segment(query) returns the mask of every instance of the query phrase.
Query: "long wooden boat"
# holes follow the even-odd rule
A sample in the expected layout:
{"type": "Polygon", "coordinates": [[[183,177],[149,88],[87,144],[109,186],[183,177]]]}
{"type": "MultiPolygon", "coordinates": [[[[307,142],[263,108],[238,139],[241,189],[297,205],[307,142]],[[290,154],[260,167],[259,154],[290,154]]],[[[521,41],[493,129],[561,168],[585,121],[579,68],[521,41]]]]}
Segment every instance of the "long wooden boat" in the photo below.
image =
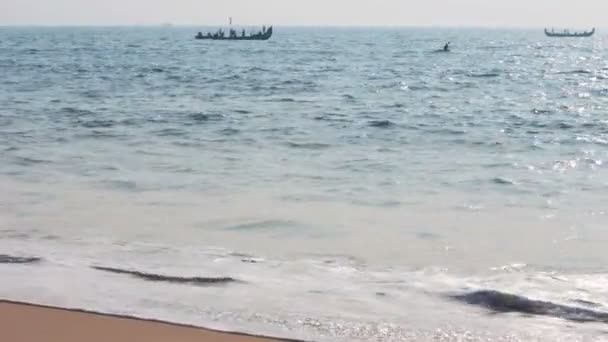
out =
{"type": "Polygon", "coordinates": [[[195,37],[195,39],[204,40],[268,40],[272,37],[273,33],[273,28],[271,25],[268,29],[264,29],[260,32],[254,33],[247,35],[244,30],[239,35],[235,30],[231,29],[227,35],[221,30],[215,33],[208,33],[204,36],[200,31],[195,37]]]}
{"type": "Polygon", "coordinates": [[[566,30],[559,32],[553,30],[549,31],[546,29],[544,30],[547,37],[591,37],[595,32],[595,28],[594,28],[590,31],[578,32],[574,32],[572,33],[566,30]]]}

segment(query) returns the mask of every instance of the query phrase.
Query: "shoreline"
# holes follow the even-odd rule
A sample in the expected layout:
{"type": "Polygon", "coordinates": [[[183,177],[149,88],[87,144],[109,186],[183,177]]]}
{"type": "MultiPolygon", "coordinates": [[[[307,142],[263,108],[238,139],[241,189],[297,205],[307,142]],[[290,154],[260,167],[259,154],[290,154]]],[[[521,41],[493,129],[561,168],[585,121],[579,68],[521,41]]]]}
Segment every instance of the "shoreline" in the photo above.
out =
{"type": "Polygon", "coordinates": [[[0,299],[0,338],[16,342],[25,341],[48,341],[79,342],[83,341],[96,342],[108,341],[123,342],[144,339],[148,342],[168,342],[172,341],[187,342],[205,342],[209,341],[228,342],[305,342],[299,340],[264,336],[230,331],[223,331],[192,325],[126,315],[104,313],[82,309],[64,308],[32,303],[22,302],[0,299]]]}

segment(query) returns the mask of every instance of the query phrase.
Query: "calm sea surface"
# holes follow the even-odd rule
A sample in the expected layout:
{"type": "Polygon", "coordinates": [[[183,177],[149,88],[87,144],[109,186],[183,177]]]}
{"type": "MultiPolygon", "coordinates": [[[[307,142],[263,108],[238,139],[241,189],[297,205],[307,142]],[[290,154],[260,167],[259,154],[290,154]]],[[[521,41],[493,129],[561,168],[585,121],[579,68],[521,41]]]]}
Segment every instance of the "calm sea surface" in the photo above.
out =
{"type": "Polygon", "coordinates": [[[0,298],[142,316],[225,329],[325,341],[591,341],[608,339],[608,41],[601,34],[589,39],[550,39],[538,31],[399,29],[275,28],[275,36],[268,42],[218,42],[193,40],[198,28],[0,28],[0,298]],[[436,51],[448,41],[453,42],[450,54],[436,51]],[[16,257],[40,257],[37,262],[16,257]],[[202,278],[229,277],[235,280],[202,278]]]}

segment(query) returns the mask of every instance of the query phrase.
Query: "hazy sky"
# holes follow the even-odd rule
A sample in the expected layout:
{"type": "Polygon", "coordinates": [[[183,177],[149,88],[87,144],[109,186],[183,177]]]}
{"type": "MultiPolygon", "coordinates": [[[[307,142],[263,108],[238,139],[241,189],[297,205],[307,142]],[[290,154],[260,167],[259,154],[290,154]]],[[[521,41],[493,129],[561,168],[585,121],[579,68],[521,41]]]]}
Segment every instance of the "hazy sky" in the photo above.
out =
{"type": "Polygon", "coordinates": [[[235,24],[316,25],[403,25],[426,26],[430,25],[453,26],[503,26],[520,27],[553,26],[579,28],[602,26],[608,16],[608,0],[0,0],[0,25],[121,25],[171,23],[175,24],[214,25],[226,23],[229,16],[233,16],[235,24]]]}

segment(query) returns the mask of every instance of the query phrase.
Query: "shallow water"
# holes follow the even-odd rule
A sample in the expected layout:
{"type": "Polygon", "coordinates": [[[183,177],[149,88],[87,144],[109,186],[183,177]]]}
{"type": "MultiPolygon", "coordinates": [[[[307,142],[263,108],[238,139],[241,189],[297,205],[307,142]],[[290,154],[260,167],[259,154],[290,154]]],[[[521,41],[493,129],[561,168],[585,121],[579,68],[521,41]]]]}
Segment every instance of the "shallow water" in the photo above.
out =
{"type": "Polygon", "coordinates": [[[0,173],[0,298],[124,313],[221,328],[326,341],[478,340],[535,341],[605,340],[608,329],[601,319],[584,324],[572,319],[570,307],[608,313],[606,207],[608,140],[608,65],[605,39],[550,39],[535,31],[401,29],[279,29],[269,42],[202,42],[191,39],[197,28],[1,28],[0,33],[0,173]],[[505,296],[474,298],[477,290],[494,290],[552,304],[533,316],[523,307],[491,315],[505,296]],[[237,280],[223,284],[163,280],[224,279],[237,280]],[[447,39],[452,42],[452,53],[434,53],[447,39]],[[127,272],[102,272],[104,268],[127,272]]]}

